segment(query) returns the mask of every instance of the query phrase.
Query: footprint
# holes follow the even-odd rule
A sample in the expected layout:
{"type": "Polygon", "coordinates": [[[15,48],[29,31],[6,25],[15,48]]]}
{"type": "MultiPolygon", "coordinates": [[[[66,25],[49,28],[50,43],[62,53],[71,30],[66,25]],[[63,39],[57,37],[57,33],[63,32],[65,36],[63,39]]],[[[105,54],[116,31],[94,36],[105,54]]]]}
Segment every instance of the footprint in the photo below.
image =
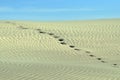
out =
{"type": "Polygon", "coordinates": [[[4,22],[7,23],[11,23],[8,21],[4,22]]]}
{"type": "Polygon", "coordinates": [[[101,58],[97,58],[97,60],[101,60],[101,58]]]}
{"type": "Polygon", "coordinates": [[[118,64],[113,64],[112,66],[116,68],[119,68],[118,64]]]}
{"type": "Polygon", "coordinates": [[[24,29],[29,29],[27,28],[21,28],[24,29]]]}
{"type": "Polygon", "coordinates": [[[54,35],[54,33],[47,33],[50,35],[54,35]]]}
{"type": "Polygon", "coordinates": [[[23,29],[27,29],[29,28],[22,27],[24,26],[19,26],[19,28],[23,29]]]}
{"type": "Polygon", "coordinates": [[[81,50],[76,48],[73,50],[79,51],[81,50]]]}
{"type": "Polygon", "coordinates": [[[66,45],[66,43],[64,42],[62,42],[59,44],[66,45]]]}
{"type": "Polygon", "coordinates": [[[91,57],[95,57],[95,55],[88,55],[91,57]]]}
{"type": "Polygon", "coordinates": [[[74,48],[76,46],[71,45],[68,47],[74,48]]]}
{"type": "Polygon", "coordinates": [[[59,36],[52,36],[55,38],[59,38],[59,36]]]}
{"type": "Polygon", "coordinates": [[[92,53],[89,51],[84,51],[87,53],[92,53]]]}
{"type": "Polygon", "coordinates": [[[36,29],[37,31],[41,31],[41,29],[36,29]]]}
{"type": "Polygon", "coordinates": [[[64,41],[64,39],[60,38],[62,39],[57,39],[60,41],[64,41]]]}
{"type": "Polygon", "coordinates": [[[43,33],[43,34],[47,32],[39,31],[39,33],[43,33]]]}
{"type": "Polygon", "coordinates": [[[11,23],[14,25],[16,25],[16,23],[11,23]]]}
{"type": "Polygon", "coordinates": [[[115,66],[117,66],[117,64],[112,64],[115,66]]]}
{"type": "Polygon", "coordinates": [[[101,61],[102,63],[106,63],[106,61],[101,61]]]}

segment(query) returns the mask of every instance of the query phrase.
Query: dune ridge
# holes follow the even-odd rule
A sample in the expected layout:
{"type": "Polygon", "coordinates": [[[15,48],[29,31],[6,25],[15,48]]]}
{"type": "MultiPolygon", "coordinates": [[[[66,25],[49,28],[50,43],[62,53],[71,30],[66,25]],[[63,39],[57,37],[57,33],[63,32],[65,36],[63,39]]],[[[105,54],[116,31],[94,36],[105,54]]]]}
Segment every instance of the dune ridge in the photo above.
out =
{"type": "Polygon", "coordinates": [[[119,64],[119,55],[120,57],[119,48],[120,47],[119,40],[120,42],[119,33],[119,28],[120,30],[119,24],[120,20],[100,20],[96,21],[90,21],[68,22],[54,22],[56,23],[51,22],[45,23],[46,22],[39,23],[41,22],[33,22],[11,21],[1,21],[0,24],[0,38],[1,42],[0,53],[0,71],[1,75],[0,76],[1,80],[97,80],[102,80],[100,79],[107,80],[118,80],[120,79],[119,74],[119,69],[120,71],[119,64]]]}

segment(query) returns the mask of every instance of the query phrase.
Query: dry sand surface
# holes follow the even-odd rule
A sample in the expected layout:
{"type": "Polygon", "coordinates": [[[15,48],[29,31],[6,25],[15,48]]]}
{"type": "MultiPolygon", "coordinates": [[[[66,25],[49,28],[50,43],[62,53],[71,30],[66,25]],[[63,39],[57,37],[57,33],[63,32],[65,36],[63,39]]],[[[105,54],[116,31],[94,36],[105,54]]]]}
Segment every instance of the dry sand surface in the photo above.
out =
{"type": "Polygon", "coordinates": [[[115,19],[113,20],[105,20],[83,21],[77,21],[55,22],[46,22],[14,21],[0,21],[0,80],[120,80],[120,19],[115,19]]]}

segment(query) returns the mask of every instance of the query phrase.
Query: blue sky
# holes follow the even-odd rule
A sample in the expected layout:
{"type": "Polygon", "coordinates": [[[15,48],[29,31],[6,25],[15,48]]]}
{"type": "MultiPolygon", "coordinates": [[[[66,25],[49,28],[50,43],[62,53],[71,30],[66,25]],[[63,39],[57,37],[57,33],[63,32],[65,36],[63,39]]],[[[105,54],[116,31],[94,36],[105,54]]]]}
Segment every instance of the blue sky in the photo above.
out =
{"type": "Polygon", "coordinates": [[[54,20],[54,21],[59,20],[81,20],[94,19],[98,19],[115,18],[120,18],[120,0],[0,0],[0,20],[41,20],[45,21],[54,20]]]}

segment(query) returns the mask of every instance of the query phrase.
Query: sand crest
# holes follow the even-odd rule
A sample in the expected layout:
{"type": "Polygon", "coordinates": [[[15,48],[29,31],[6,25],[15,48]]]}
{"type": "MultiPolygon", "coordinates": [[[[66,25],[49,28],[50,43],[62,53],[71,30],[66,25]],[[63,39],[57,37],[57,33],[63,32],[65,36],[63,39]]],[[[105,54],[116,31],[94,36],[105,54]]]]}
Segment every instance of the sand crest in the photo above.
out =
{"type": "Polygon", "coordinates": [[[45,22],[15,21],[0,21],[0,80],[119,80],[120,78],[120,45],[120,23],[119,25],[120,21],[119,19],[117,20],[102,20],[86,21],[82,21],[50,22],[45,22]]]}

